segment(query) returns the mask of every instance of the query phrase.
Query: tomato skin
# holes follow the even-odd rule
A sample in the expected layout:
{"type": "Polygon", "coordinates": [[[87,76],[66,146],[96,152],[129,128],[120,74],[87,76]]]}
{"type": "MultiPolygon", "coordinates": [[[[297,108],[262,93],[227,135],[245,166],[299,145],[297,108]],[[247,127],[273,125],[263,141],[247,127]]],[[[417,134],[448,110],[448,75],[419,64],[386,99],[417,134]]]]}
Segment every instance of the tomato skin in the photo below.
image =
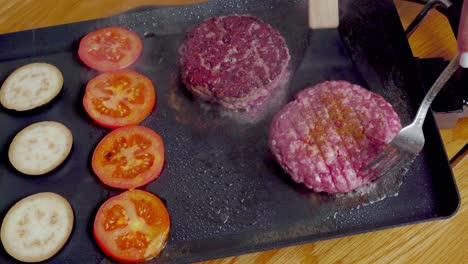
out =
{"type": "Polygon", "coordinates": [[[102,72],[113,71],[126,68],[135,62],[141,54],[142,50],[142,43],[140,38],[137,34],[122,27],[113,26],[111,27],[102,28],[89,33],[81,39],[78,51],[78,55],[81,61],[89,67],[102,72]],[[131,47],[120,47],[116,50],[121,53],[118,61],[113,61],[105,58],[107,56],[100,50],[97,54],[104,57],[97,59],[91,54],[91,50],[97,47],[101,49],[110,48],[100,43],[96,43],[96,38],[105,38],[104,43],[115,43],[111,37],[107,34],[114,34],[114,36],[123,38],[127,43],[124,44],[131,47]]]}
{"type": "Polygon", "coordinates": [[[141,126],[130,126],[117,129],[106,135],[98,144],[92,156],[92,169],[101,181],[108,186],[121,189],[131,189],[141,187],[158,178],[163,168],[165,160],[163,139],[155,132],[149,128],[141,126]],[[121,168],[133,162],[145,163],[147,158],[148,164],[146,167],[134,166],[125,170],[121,168]],[[114,160],[108,155],[121,155],[121,149],[128,154],[124,157],[124,162],[120,156],[114,160]],[[138,144],[141,142],[150,146],[146,149],[141,149],[138,144]],[[131,155],[125,150],[129,148],[133,148],[131,155]],[[127,146],[119,147],[123,140],[127,146]],[[133,168],[138,172],[132,172],[133,168]],[[116,146],[121,148],[116,150],[116,146]],[[147,157],[141,156],[148,154],[147,157]],[[130,174],[132,174],[128,177],[124,177],[130,174]],[[140,156],[136,157],[136,153],[140,156]],[[126,156],[132,155],[130,158],[126,156]],[[119,175],[115,175],[118,171],[119,175]]]}
{"type": "Polygon", "coordinates": [[[146,118],[152,112],[156,105],[156,94],[155,89],[151,80],[143,75],[131,70],[119,70],[119,71],[104,73],[97,76],[88,82],[83,100],[83,106],[88,114],[95,123],[103,127],[113,129],[138,124],[146,118]],[[98,88],[98,86],[102,86],[103,83],[112,83],[120,78],[124,78],[129,81],[126,90],[140,86],[141,91],[144,102],[143,104],[134,104],[122,95],[126,91],[117,91],[120,89],[115,89],[114,95],[104,94],[103,88],[98,88]],[[130,111],[129,115],[120,117],[107,114],[96,108],[92,101],[100,99],[100,97],[121,97],[119,101],[126,104],[130,111]]]}
{"type": "Polygon", "coordinates": [[[124,263],[133,263],[142,262],[154,258],[161,252],[165,245],[170,231],[170,216],[163,202],[154,194],[142,190],[132,189],[109,199],[101,205],[96,215],[93,227],[93,235],[98,245],[105,254],[116,261],[124,263]],[[116,244],[119,234],[132,233],[137,231],[146,233],[145,234],[150,240],[148,247],[140,249],[133,248],[125,249],[121,248],[116,244]],[[106,231],[103,226],[109,223],[106,218],[106,213],[115,205],[121,205],[127,213],[127,219],[120,218],[117,220],[123,220],[127,225],[116,230],[106,231]],[[145,219],[130,213],[132,210],[136,210],[136,206],[132,201],[144,201],[151,206],[144,207],[148,211],[152,211],[152,219],[145,219]],[[142,220],[145,224],[143,228],[139,225],[131,223],[141,223],[142,220]],[[154,220],[152,223],[147,220],[154,220]],[[148,249],[149,245],[153,248],[148,249]]]}
{"type": "Polygon", "coordinates": [[[93,233],[95,240],[99,247],[103,252],[104,254],[117,261],[121,263],[136,263],[139,261],[132,261],[127,259],[121,258],[116,255],[111,251],[107,248],[97,231],[96,225],[97,225],[96,221],[94,224],[93,233]]]}

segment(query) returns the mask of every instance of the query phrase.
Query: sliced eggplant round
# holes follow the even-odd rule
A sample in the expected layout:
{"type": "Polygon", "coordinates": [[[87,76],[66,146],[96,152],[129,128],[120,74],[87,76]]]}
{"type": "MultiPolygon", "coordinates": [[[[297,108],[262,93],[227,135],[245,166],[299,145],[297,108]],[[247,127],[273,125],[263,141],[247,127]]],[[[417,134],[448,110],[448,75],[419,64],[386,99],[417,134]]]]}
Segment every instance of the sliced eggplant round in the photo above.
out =
{"type": "Polygon", "coordinates": [[[19,68],[9,75],[1,87],[0,92],[0,102],[5,108],[18,111],[27,111],[46,104],[58,95],[62,88],[63,84],[63,76],[59,69],[53,65],[45,63],[32,63],[19,68]]]}
{"type": "Polygon", "coordinates": [[[14,138],[10,145],[8,154],[11,164],[19,171],[28,175],[41,175],[51,171],[60,165],[66,159],[70,152],[72,147],[73,141],[72,133],[67,127],[60,123],[51,121],[45,121],[30,125],[19,132],[14,138]]]}
{"type": "Polygon", "coordinates": [[[7,253],[17,260],[25,262],[38,262],[46,260],[55,255],[64,245],[70,236],[74,222],[74,216],[72,208],[68,201],[58,194],[47,192],[35,194],[22,199],[13,206],[7,213],[2,223],[0,232],[1,236],[1,241],[7,253]]]}

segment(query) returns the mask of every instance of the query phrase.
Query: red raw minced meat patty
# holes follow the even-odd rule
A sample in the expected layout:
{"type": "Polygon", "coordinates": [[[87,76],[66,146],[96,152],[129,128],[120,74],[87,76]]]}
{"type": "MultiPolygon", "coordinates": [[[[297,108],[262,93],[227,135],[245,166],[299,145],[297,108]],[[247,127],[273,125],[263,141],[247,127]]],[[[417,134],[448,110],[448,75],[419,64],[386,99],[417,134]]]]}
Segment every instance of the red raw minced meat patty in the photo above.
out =
{"type": "Polygon", "coordinates": [[[290,60],[289,50],[284,39],[277,30],[273,29],[270,25],[255,17],[243,15],[233,15],[212,18],[208,19],[191,31],[185,42],[180,49],[180,64],[182,81],[189,90],[196,96],[204,100],[218,103],[229,109],[248,109],[262,104],[266,98],[274,89],[282,84],[288,77],[287,67],[290,60]]]}
{"type": "Polygon", "coordinates": [[[363,178],[359,171],[377,156],[383,149],[397,134],[401,128],[400,120],[390,104],[379,95],[357,85],[344,81],[326,81],[304,90],[298,93],[293,101],[284,106],[274,117],[270,131],[270,147],[275,158],[286,172],[291,176],[294,181],[305,184],[309,188],[316,192],[339,193],[348,192],[373,180],[369,178],[363,178]]]}

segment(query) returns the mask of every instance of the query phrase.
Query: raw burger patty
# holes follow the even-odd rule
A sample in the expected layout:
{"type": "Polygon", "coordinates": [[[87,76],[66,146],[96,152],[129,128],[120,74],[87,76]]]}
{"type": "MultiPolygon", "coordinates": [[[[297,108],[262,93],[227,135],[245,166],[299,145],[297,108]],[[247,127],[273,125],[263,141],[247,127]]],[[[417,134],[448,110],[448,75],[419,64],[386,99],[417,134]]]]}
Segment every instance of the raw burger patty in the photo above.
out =
{"type": "Polygon", "coordinates": [[[290,58],[289,51],[285,41],[278,31],[274,29],[268,24],[255,17],[242,15],[234,15],[212,18],[207,20],[194,29],[180,49],[180,63],[182,80],[185,85],[193,94],[201,99],[218,103],[227,108],[234,109],[247,109],[262,104],[267,96],[287,78],[288,74],[287,68],[290,58]]]}
{"type": "Polygon", "coordinates": [[[364,178],[357,172],[366,165],[394,138],[401,128],[400,120],[390,104],[385,101],[382,97],[359,86],[343,81],[327,81],[306,89],[297,94],[294,100],[282,108],[276,115],[273,120],[270,132],[270,147],[275,158],[283,168],[296,182],[305,184],[309,188],[317,192],[338,193],[348,192],[373,180],[364,178]]]}

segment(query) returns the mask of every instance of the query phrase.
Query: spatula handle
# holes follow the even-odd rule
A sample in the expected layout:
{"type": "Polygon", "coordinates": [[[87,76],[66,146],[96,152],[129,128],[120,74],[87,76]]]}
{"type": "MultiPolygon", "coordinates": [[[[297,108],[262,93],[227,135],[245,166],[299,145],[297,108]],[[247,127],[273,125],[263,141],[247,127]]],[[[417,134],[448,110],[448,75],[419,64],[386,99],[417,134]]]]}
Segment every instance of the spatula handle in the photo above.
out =
{"type": "Polygon", "coordinates": [[[337,28],[339,24],[338,0],[309,0],[309,26],[311,29],[332,28],[337,28]]]}
{"type": "Polygon", "coordinates": [[[458,49],[460,56],[460,66],[465,67],[463,68],[468,68],[468,0],[465,0],[462,7],[461,16],[457,38],[458,44],[458,49]]]}

